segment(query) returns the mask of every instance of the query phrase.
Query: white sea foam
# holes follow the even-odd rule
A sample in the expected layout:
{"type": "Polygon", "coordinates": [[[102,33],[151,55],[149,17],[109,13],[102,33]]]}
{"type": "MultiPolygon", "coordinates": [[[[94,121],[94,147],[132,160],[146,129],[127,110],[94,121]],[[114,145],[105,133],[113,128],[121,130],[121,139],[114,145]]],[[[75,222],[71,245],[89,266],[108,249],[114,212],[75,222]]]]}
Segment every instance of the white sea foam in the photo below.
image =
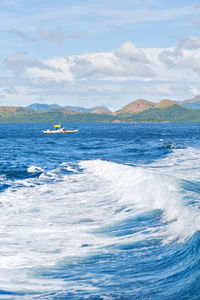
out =
{"type": "Polygon", "coordinates": [[[30,166],[27,170],[28,173],[38,173],[43,172],[45,171],[41,168],[37,166],[30,166]]]}
{"type": "Polygon", "coordinates": [[[166,173],[166,174],[175,176],[175,177],[180,179],[199,180],[200,176],[200,150],[195,148],[189,147],[185,149],[174,149],[169,155],[162,159],[158,160],[152,164],[150,166],[158,168],[161,168],[161,172],[166,173]]]}
{"type": "Polygon", "coordinates": [[[200,229],[200,224],[199,209],[194,206],[187,206],[184,200],[184,192],[181,187],[179,178],[176,177],[176,170],[167,174],[166,170],[160,166],[160,168],[152,169],[154,168],[134,167],[126,166],[113,163],[96,161],[81,162],[81,165],[87,169],[87,171],[98,176],[102,177],[105,181],[110,183],[110,188],[118,197],[118,203],[116,204],[122,203],[129,207],[133,207],[134,213],[156,209],[161,209],[164,213],[164,220],[168,222],[168,225],[161,229],[167,234],[165,240],[165,241],[178,238],[182,240],[192,235],[195,231],[200,229]]]}
{"type": "Polygon", "coordinates": [[[74,162],[72,165],[72,163],[70,164],[66,162],[63,162],[60,166],[66,170],[71,172],[75,172],[75,173],[79,171],[76,169],[77,165],[75,166],[74,162]]]}
{"type": "MultiPolygon", "coordinates": [[[[39,178],[24,180],[29,183],[20,186],[17,180],[13,186],[0,194],[1,209],[0,214],[0,240],[1,244],[0,255],[0,270],[7,270],[7,288],[12,289],[15,284],[9,280],[14,270],[21,269],[22,281],[29,281],[29,269],[55,265],[62,261],[71,262],[76,258],[101,251],[109,251],[109,247],[152,237],[157,237],[166,242],[177,238],[181,241],[190,236],[200,227],[199,209],[193,205],[186,205],[180,181],[184,176],[188,177],[186,171],[192,174],[193,178],[197,178],[199,173],[198,160],[200,163],[200,154],[195,150],[190,148],[183,150],[175,150],[166,158],[150,166],[135,167],[99,160],[79,162],[79,168],[84,170],[82,172],[66,174],[59,172],[59,168],[50,172],[43,172],[39,178]],[[144,231],[124,236],[111,236],[105,233],[102,228],[108,228],[129,218],[157,209],[163,211],[163,222],[156,228],[150,226],[144,231]],[[195,160],[191,155],[195,156],[195,160]]],[[[60,288],[58,282],[51,281],[55,288],[60,288]]],[[[1,271],[0,278],[1,282],[5,282],[1,271]]],[[[40,286],[41,282],[34,282],[35,286],[40,286]]]]}

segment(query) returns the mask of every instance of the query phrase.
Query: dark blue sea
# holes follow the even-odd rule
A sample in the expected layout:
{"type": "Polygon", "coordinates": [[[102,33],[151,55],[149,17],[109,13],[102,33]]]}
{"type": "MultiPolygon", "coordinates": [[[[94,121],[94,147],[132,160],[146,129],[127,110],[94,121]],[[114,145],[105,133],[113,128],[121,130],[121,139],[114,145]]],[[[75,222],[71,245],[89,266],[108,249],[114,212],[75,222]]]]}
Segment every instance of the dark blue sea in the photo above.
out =
{"type": "Polygon", "coordinates": [[[0,124],[0,299],[56,299],[123,300],[136,299],[169,300],[200,299],[200,123],[158,124],[62,124],[68,129],[79,129],[78,133],[58,134],[44,134],[41,129],[48,129],[50,124],[0,124]]]}

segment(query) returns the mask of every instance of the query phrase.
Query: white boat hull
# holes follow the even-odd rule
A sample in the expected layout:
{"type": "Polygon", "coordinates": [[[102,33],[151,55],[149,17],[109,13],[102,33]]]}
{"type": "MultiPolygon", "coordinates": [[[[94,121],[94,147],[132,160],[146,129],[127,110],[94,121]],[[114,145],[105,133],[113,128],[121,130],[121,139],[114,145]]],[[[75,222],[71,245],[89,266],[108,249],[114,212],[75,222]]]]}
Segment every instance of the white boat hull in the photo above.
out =
{"type": "Polygon", "coordinates": [[[78,131],[78,129],[76,130],[67,130],[63,128],[56,130],[52,130],[46,129],[48,130],[42,130],[43,133],[48,134],[64,133],[74,133],[78,131]]]}

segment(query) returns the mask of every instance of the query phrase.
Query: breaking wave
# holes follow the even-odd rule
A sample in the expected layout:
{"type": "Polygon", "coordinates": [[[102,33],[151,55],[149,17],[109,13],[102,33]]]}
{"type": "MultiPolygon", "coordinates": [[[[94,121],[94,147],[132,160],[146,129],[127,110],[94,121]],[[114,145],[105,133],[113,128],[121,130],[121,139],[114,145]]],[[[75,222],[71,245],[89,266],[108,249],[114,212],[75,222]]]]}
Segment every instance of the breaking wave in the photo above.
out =
{"type": "MultiPolygon", "coordinates": [[[[166,157],[146,166],[130,166],[102,160],[87,160],[72,164],[65,162],[59,165],[57,169],[45,170],[35,166],[29,166],[27,173],[38,173],[37,177],[9,181],[8,187],[0,194],[1,216],[1,230],[0,279],[3,293],[14,293],[13,297],[42,297],[46,299],[69,297],[77,299],[91,295],[91,291],[97,297],[104,296],[115,297],[110,290],[110,285],[120,283],[120,297],[130,284],[138,287],[128,296],[140,299],[153,295],[154,281],[160,289],[159,297],[169,297],[177,292],[180,297],[183,290],[183,280],[191,267],[193,276],[188,279],[188,283],[198,284],[199,268],[198,269],[200,237],[199,197],[200,193],[199,177],[200,169],[200,155],[199,150],[193,148],[175,149],[166,157]],[[168,285],[172,276],[177,278],[169,290],[168,285]],[[146,289],[148,278],[152,281],[146,289]]],[[[192,295],[190,290],[184,290],[185,295],[192,295]]],[[[1,181],[6,184],[7,179],[2,177],[1,181]]]]}

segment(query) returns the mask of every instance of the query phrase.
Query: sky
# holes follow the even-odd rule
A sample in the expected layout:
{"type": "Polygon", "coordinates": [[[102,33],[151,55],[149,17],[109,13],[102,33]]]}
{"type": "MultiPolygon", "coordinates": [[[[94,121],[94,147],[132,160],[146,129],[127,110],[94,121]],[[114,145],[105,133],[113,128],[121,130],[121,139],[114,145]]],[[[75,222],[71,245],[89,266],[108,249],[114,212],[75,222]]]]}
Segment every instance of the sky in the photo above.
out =
{"type": "Polygon", "coordinates": [[[104,105],[114,111],[137,99],[145,99],[156,102],[162,99],[183,100],[192,98],[200,94],[200,0],[105,0],[98,1],[82,0],[0,0],[0,105],[27,106],[33,103],[54,104],[93,107],[99,105],[104,105]]]}

